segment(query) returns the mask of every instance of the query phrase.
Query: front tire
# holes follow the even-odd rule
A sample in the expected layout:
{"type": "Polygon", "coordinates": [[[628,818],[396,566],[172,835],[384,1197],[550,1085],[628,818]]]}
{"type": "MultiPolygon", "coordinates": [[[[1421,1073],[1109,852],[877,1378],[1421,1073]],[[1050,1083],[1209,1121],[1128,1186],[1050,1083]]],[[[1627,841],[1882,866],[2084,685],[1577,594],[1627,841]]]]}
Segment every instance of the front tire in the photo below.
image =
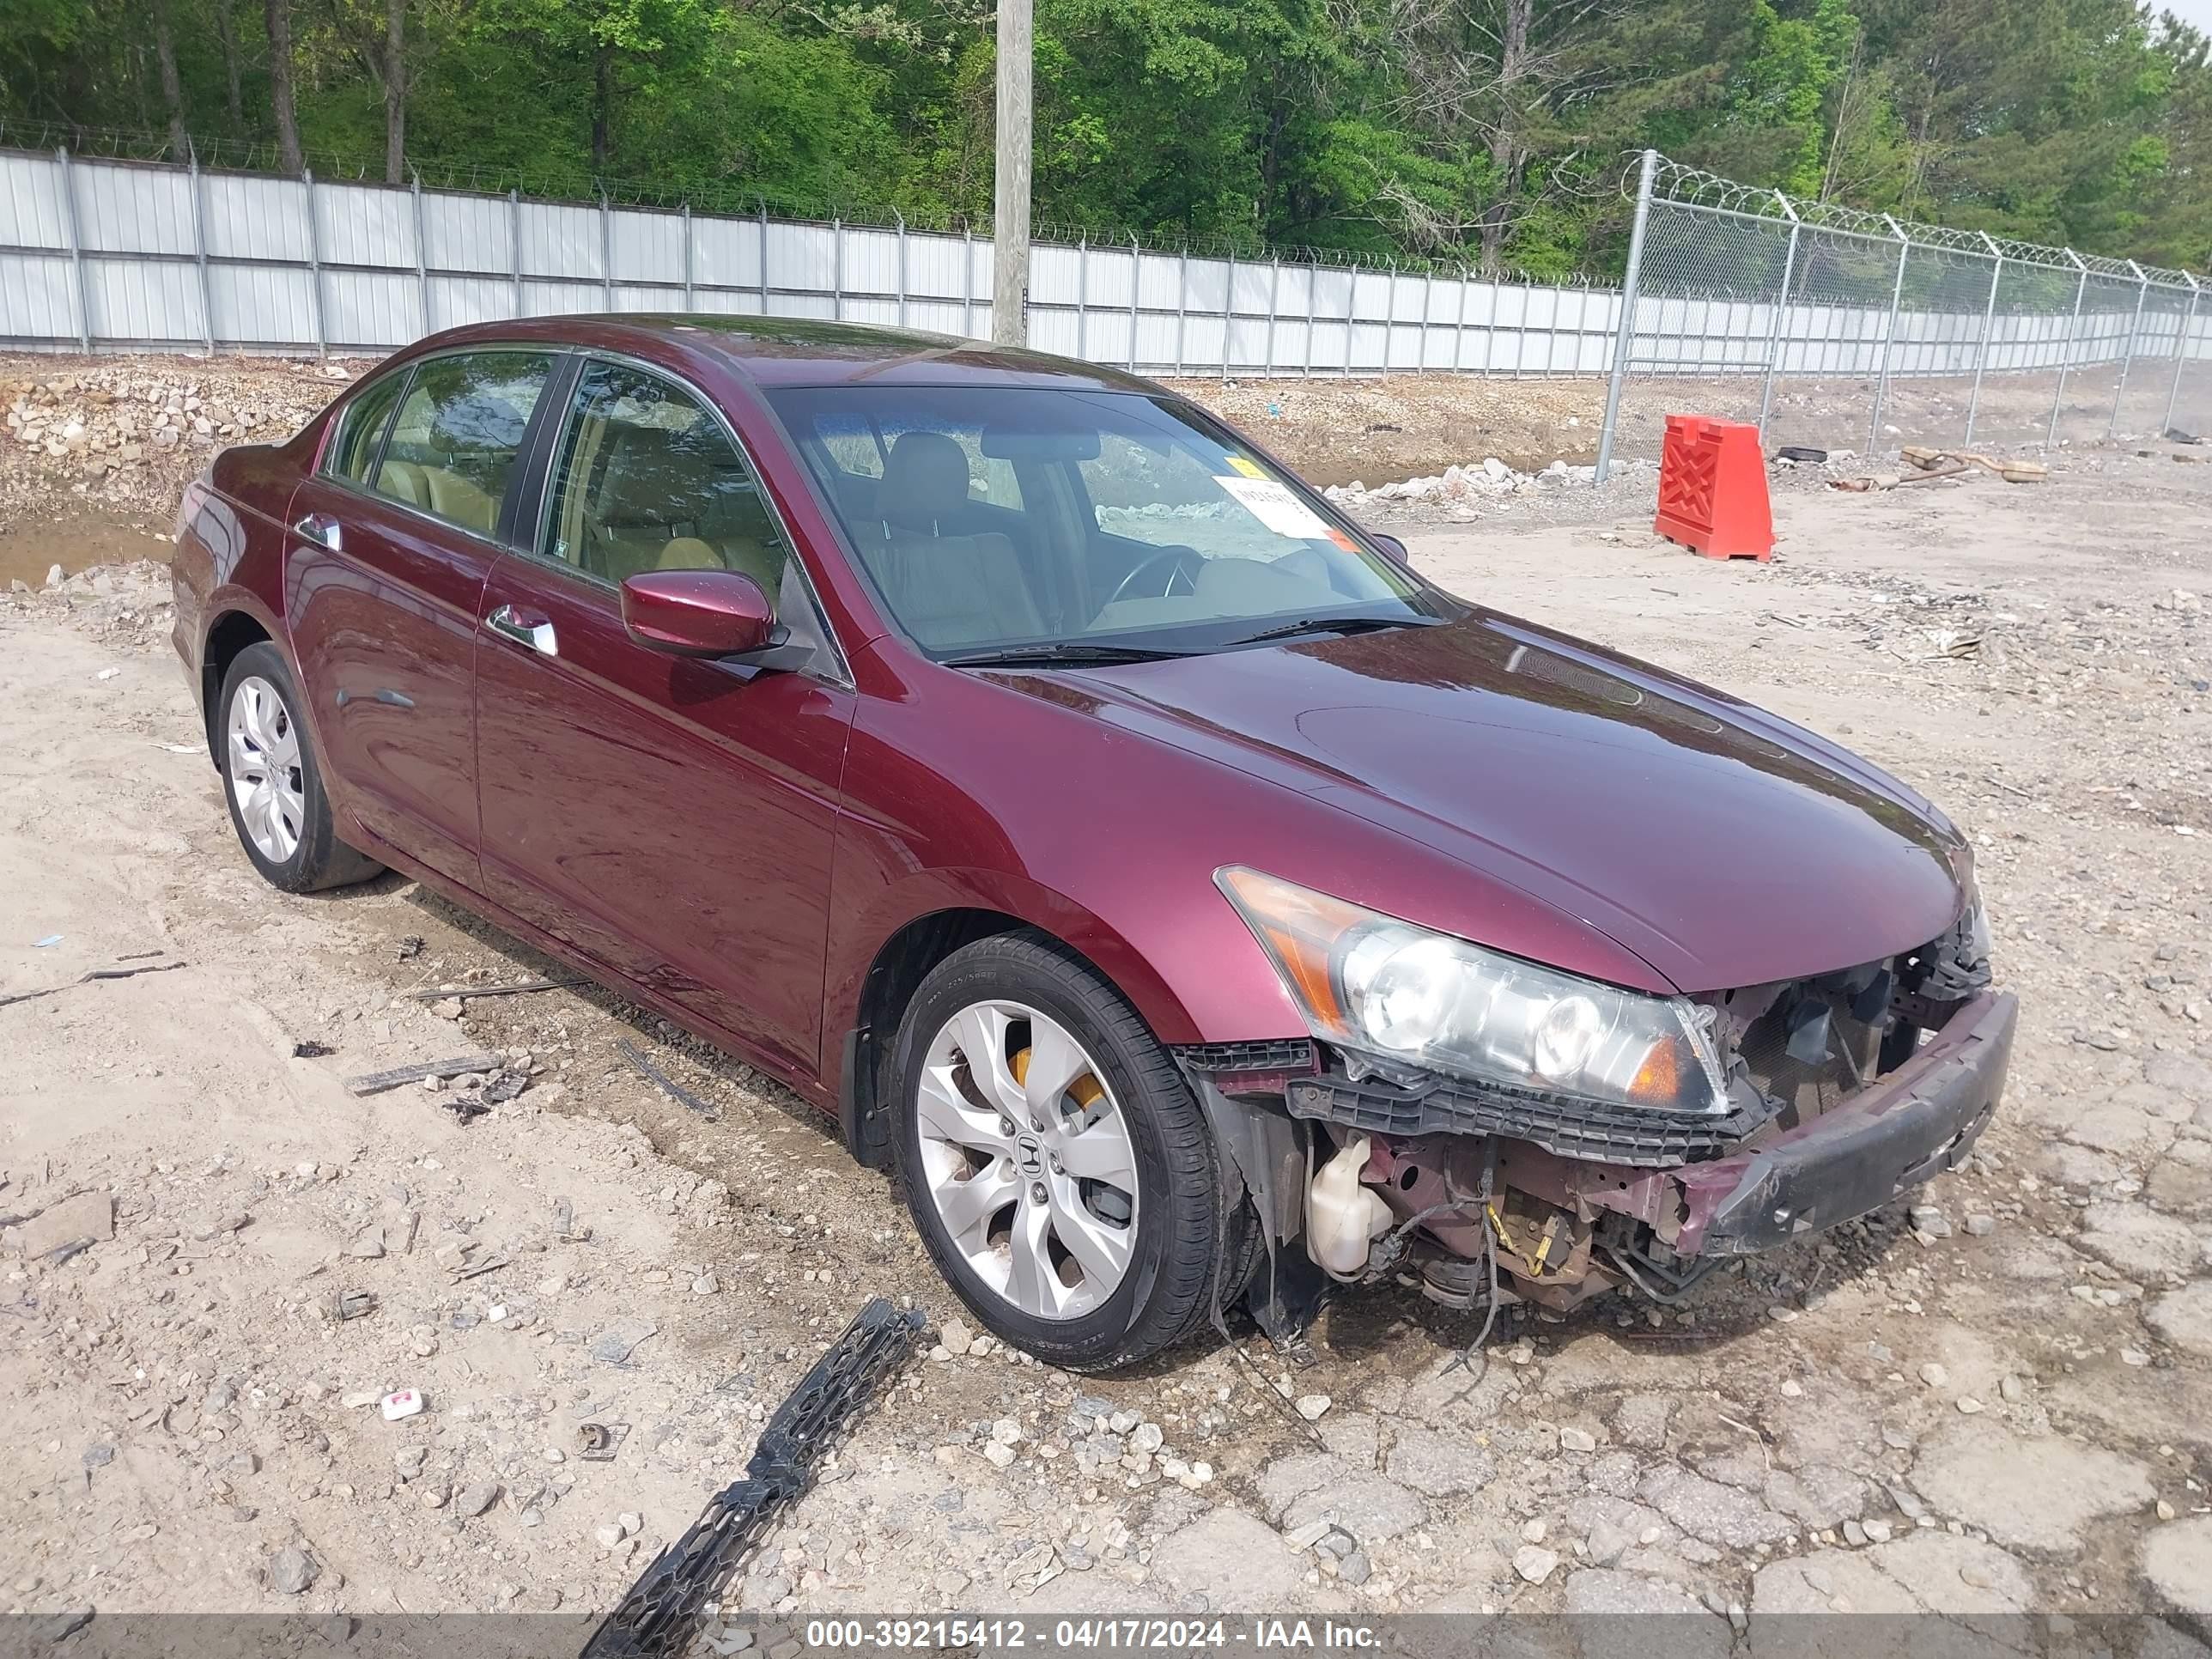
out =
{"type": "Polygon", "coordinates": [[[224,677],[216,723],[217,763],[227,805],[240,844],[262,877],[282,891],[302,894],[361,882],[378,874],[384,867],[339,840],[307,729],[299,717],[300,695],[283,655],[272,642],[262,641],[241,650],[224,677]]]}
{"type": "Polygon", "coordinates": [[[925,978],[901,1021],[891,1073],[896,1156],[908,1205],[937,1267],[985,1327],[1008,1343],[1065,1369],[1095,1372],[1138,1364],[1189,1338],[1209,1316],[1218,1263],[1243,1255],[1243,1210],[1224,1233],[1215,1139],[1177,1067],[1127,1000],[1072,951],[1040,935],[1024,932],[981,939],[951,954],[925,978]]]}

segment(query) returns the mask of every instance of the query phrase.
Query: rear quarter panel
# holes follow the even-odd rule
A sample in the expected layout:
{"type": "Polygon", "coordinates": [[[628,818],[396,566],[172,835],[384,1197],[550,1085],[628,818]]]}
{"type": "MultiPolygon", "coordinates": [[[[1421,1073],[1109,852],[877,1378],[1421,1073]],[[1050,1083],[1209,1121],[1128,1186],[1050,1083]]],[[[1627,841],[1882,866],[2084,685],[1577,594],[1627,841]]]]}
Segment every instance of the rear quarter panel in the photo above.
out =
{"type": "Polygon", "coordinates": [[[204,684],[207,640],[211,630],[230,613],[244,613],[289,652],[283,584],[286,547],[285,512],[301,476],[313,463],[327,412],[285,445],[240,445],[219,453],[208,471],[185,489],[175,529],[171,574],[178,612],[173,639],[197,696],[205,702],[216,689],[204,684]]]}

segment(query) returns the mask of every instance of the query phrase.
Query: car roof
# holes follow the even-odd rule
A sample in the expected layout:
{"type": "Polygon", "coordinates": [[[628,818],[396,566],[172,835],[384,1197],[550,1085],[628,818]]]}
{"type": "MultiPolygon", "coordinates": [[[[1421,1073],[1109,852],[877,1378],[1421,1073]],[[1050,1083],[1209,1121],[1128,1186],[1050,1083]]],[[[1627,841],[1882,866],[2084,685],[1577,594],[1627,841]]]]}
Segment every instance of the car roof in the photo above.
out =
{"type": "Polygon", "coordinates": [[[668,352],[715,357],[735,374],[763,387],[838,386],[855,383],[939,386],[967,383],[1158,392],[1155,384],[1120,370],[1042,353],[933,332],[806,319],[682,313],[620,313],[550,317],[474,325],[446,331],[422,343],[431,349],[478,343],[526,342],[661,356],[668,352]]]}

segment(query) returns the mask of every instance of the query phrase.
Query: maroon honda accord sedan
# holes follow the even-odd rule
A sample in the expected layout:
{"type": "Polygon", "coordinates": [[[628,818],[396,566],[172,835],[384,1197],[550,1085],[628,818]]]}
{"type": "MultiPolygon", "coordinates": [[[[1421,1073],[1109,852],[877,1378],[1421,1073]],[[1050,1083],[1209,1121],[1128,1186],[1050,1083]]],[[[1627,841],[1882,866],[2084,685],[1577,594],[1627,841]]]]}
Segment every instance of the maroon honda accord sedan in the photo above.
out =
{"type": "Polygon", "coordinates": [[[1442,592],[1243,435],[1156,386],[1107,369],[936,337],[805,322],[690,317],[540,319],[449,331],[396,355],[283,446],[232,447],[187,494],[178,526],[176,633],[245,856],[293,893],[400,870],[779,1079],[835,1121],[856,1158],[896,1170],[921,1237],[961,1299],[1006,1341],[1075,1369],[1137,1362],[1243,1306],[1278,1336],[1297,1330],[1332,1287],[1404,1273],[1449,1306],[1571,1305],[1611,1288],[1671,1299],[1726,1261],[1866,1213],[1966,1156],[2002,1092],[2017,1008],[1992,988],[1969,847],[1934,805],[1852,754],[1724,695],[1442,592]]]}

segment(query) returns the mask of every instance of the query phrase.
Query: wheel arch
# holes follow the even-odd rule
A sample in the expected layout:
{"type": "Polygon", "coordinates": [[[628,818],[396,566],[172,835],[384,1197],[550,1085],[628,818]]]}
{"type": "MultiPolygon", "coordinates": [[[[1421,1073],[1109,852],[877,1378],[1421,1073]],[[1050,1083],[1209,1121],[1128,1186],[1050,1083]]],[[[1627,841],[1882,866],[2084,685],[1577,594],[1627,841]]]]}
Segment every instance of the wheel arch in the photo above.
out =
{"type": "Polygon", "coordinates": [[[886,1068],[898,1024],[927,974],[957,951],[983,939],[1018,933],[1034,934],[1067,952],[1127,1000],[1164,1043],[1187,1040],[1188,1017],[1170,988],[1128,945],[1092,917],[1091,928],[1054,926],[988,902],[945,902],[911,915],[887,933],[872,955],[844,1032],[836,1095],[842,1135],[855,1158],[869,1168],[886,1168],[890,1157],[886,1068]]]}
{"type": "Polygon", "coordinates": [[[219,762],[222,690],[232,664],[246,649],[257,643],[276,643],[272,631],[252,611],[234,606],[219,613],[208,629],[200,659],[201,697],[204,732],[211,762],[219,762]]]}

